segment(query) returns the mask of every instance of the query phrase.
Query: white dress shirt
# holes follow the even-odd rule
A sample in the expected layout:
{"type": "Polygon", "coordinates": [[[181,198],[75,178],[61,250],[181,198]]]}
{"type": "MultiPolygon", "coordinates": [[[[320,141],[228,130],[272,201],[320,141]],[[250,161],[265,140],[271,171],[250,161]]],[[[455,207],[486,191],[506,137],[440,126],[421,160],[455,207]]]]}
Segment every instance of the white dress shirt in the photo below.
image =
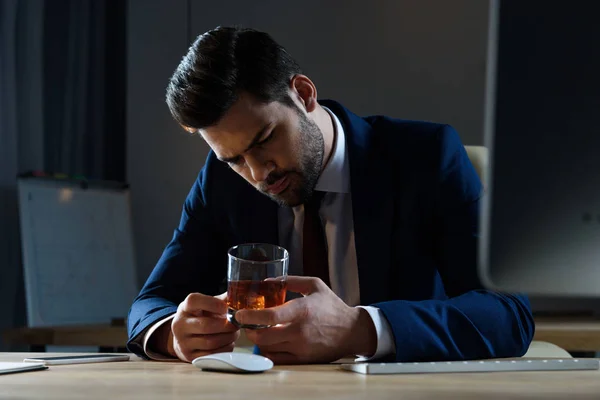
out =
{"type": "MultiPolygon", "coordinates": [[[[362,361],[383,357],[395,352],[395,345],[390,325],[378,308],[370,306],[360,306],[359,278],[355,246],[350,181],[350,169],[344,130],[339,120],[332,111],[324,107],[331,116],[334,125],[335,135],[331,157],[320,176],[315,189],[326,193],[319,211],[324,227],[327,243],[330,285],[333,292],[348,305],[361,307],[368,312],[374,324],[377,335],[377,345],[375,354],[369,358],[360,357],[362,361]]],[[[290,256],[289,275],[303,275],[302,245],[304,214],[304,205],[293,207],[280,207],[278,211],[279,237],[280,245],[288,249],[290,256]]],[[[167,357],[154,352],[147,348],[148,340],[158,327],[171,320],[173,315],[156,322],[143,337],[143,349],[149,358],[166,361],[167,357]]]]}

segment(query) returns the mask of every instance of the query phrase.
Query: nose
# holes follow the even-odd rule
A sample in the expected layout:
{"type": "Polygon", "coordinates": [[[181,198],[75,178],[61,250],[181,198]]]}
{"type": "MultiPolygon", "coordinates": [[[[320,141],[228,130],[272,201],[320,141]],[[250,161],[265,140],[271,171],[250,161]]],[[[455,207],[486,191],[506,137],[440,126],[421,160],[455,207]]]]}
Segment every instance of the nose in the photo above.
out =
{"type": "Polygon", "coordinates": [[[259,182],[265,181],[269,175],[275,168],[274,164],[271,162],[263,162],[253,157],[247,157],[246,162],[249,168],[251,174],[254,181],[259,182]]]}

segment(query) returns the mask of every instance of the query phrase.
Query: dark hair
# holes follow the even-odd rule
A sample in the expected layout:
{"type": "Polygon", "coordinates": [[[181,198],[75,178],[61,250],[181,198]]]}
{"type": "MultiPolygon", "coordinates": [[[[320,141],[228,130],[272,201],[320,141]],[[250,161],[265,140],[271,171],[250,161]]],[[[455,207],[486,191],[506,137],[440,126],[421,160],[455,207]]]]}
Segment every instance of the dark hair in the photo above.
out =
{"type": "Polygon", "coordinates": [[[237,99],[240,93],[245,92],[266,103],[279,101],[291,106],[295,105],[288,93],[290,78],[295,74],[301,73],[300,67],[284,48],[274,41],[272,37],[266,33],[254,30],[234,27],[218,27],[201,35],[196,39],[170,79],[166,95],[166,101],[173,117],[182,125],[199,129],[216,124],[237,99]]]}

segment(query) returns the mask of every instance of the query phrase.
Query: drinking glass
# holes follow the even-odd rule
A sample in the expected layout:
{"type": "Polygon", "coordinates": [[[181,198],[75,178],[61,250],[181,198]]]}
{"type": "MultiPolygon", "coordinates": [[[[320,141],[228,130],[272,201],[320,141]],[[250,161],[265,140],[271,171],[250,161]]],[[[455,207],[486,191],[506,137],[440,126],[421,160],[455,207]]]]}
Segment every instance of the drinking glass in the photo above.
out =
{"type": "Polygon", "coordinates": [[[240,324],[235,319],[236,311],[243,309],[263,309],[282,305],[285,301],[287,285],[286,281],[289,262],[289,252],[284,248],[276,245],[260,243],[239,244],[229,249],[228,254],[228,288],[227,292],[228,320],[237,327],[251,329],[257,329],[269,327],[269,325],[240,324]]]}

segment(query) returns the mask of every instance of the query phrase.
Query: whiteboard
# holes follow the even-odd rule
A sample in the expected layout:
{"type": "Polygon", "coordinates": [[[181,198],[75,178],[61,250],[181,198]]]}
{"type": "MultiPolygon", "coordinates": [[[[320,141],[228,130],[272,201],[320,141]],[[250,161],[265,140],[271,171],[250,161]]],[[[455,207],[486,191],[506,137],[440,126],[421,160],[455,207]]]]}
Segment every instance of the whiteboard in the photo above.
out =
{"type": "Polygon", "coordinates": [[[31,177],[18,179],[20,224],[28,326],[33,327],[80,324],[108,323],[115,318],[125,318],[137,291],[131,221],[129,190],[122,185],[96,184],[85,184],[75,181],[31,177]]]}

